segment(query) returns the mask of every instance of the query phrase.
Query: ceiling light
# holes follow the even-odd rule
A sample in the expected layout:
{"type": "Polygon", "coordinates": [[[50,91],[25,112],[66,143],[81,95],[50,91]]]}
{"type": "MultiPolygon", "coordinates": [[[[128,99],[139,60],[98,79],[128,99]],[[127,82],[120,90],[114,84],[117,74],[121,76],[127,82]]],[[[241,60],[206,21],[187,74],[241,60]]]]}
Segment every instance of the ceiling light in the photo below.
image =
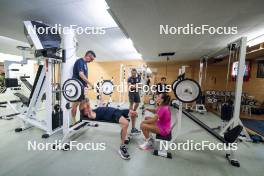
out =
{"type": "Polygon", "coordinates": [[[0,62],[4,62],[5,60],[14,61],[19,61],[17,62],[22,61],[23,57],[21,56],[9,54],[0,53],[0,62]]]}

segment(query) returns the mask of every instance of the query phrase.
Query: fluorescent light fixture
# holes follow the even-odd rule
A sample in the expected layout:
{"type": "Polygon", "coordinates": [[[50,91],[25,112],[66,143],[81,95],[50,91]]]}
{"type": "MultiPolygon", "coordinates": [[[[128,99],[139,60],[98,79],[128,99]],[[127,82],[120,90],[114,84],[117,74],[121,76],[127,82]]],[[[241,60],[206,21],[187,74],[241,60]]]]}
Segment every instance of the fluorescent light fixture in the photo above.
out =
{"type": "Polygon", "coordinates": [[[248,41],[247,44],[249,47],[259,44],[264,42],[264,34],[261,35],[248,41]]]}
{"type": "Polygon", "coordinates": [[[23,57],[22,56],[14,55],[10,54],[0,53],[0,62],[4,62],[5,60],[14,61],[19,61],[17,62],[22,61],[23,57]]]}
{"type": "Polygon", "coordinates": [[[92,1],[87,1],[84,8],[88,11],[85,13],[88,13],[90,17],[89,21],[91,21],[93,26],[103,27],[108,28],[118,27],[118,26],[112,17],[109,13],[108,11],[109,7],[106,2],[105,0],[96,0],[92,1]]]}
{"type": "Polygon", "coordinates": [[[140,53],[134,52],[136,53],[132,53],[130,57],[132,58],[130,59],[142,59],[142,55],[140,53]]]}
{"type": "Polygon", "coordinates": [[[130,39],[123,37],[121,38],[115,42],[113,43],[111,47],[116,51],[121,52],[119,53],[124,53],[125,57],[125,59],[142,59],[142,55],[139,53],[138,53],[133,44],[133,41],[130,39]]]}
{"type": "Polygon", "coordinates": [[[127,39],[129,44],[132,45],[134,45],[132,40],[129,38],[127,39]]]}
{"type": "Polygon", "coordinates": [[[30,45],[28,43],[13,39],[8,37],[2,36],[0,36],[0,43],[2,43],[6,45],[12,45],[16,46],[20,45],[21,46],[30,47],[30,45]]]}

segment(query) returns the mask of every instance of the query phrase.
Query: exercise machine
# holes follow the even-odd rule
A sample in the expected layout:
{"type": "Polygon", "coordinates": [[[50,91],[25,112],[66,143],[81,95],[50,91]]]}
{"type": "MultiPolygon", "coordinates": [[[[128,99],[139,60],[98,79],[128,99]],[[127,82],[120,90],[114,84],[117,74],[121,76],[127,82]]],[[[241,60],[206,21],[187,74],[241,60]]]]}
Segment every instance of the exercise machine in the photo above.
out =
{"type": "Polygon", "coordinates": [[[61,84],[61,79],[65,76],[61,72],[61,68],[64,63],[65,65],[65,51],[70,50],[69,48],[65,49],[66,47],[64,43],[64,49],[60,48],[62,37],[58,34],[53,34],[50,30],[49,26],[43,23],[35,21],[24,21],[24,31],[27,38],[32,48],[34,47],[35,53],[35,57],[39,60],[39,65],[34,81],[30,95],[28,98],[20,95],[20,99],[23,104],[24,111],[17,116],[20,121],[20,126],[14,130],[17,132],[20,132],[24,130],[28,129],[32,127],[36,127],[44,131],[42,138],[46,138],[55,133],[61,130],[63,119],[63,113],[61,107],[61,95],[60,97],[62,91],[57,89],[56,87],[61,84]],[[38,28],[45,28],[47,33],[48,34],[39,34],[37,31],[38,28]]]}
{"type": "Polygon", "coordinates": [[[24,56],[24,52],[26,47],[19,47],[23,48],[22,53],[23,57],[22,61],[10,61],[6,60],[4,61],[5,77],[5,90],[4,92],[0,94],[1,100],[0,105],[1,103],[0,110],[1,108],[0,114],[0,118],[3,119],[10,120],[17,115],[23,110],[22,106],[22,102],[18,96],[29,97],[32,87],[31,83],[27,80],[31,77],[26,75],[32,75],[33,70],[33,63],[29,64],[25,57],[24,56]]]}
{"type": "MultiPolygon", "coordinates": [[[[233,115],[231,119],[225,127],[218,133],[209,127],[192,114],[182,109],[182,103],[190,101],[195,101],[199,96],[201,89],[198,83],[193,80],[187,79],[182,79],[180,82],[180,79],[176,80],[176,84],[173,88],[174,93],[177,99],[180,100],[179,106],[176,106],[178,110],[177,121],[179,130],[181,126],[180,124],[182,115],[183,114],[202,128],[219,141],[227,145],[238,141],[239,136],[243,133],[246,135],[248,135],[239,117],[240,113],[241,98],[242,92],[243,75],[244,69],[245,58],[247,38],[243,37],[231,43],[236,43],[239,48],[240,52],[239,57],[239,63],[238,74],[236,82],[235,98],[233,115]]],[[[226,152],[226,157],[230,164],[234,166],[239,167],[240,165],[239,161],[235,158],[234,154],[235,154],[233,150],[226,152]]]]}
{"type": "MultiPolygon", "coordinates": [[[[217,139],[219,141],[227,146],[228,146],[232,143],[237,142],[237,140],[239,136],[243,129],[243,126],[239,125],[239,124],[225,132],[223,136],[222,136],[209,127],[192,114],[182,108],[184,102],[185,103],[189,103],[193,102],[197,100],[201,94],[201,89],[199,83],[191,79],[186,78],[182,77],[181,79],[178,79],[173,90],[174,93],[177,99],[180,101],[178,105],[174,105],[178,110],[177,115],[177,119],[175,123],[173,124],[172,128],[172,130],[177,123],[178,125],[177,132],[177,136],[181,127],[181,122],[182,114],[183,114],[206,131],[211,135],[217,139]]],[[[234,151],[232,150],[227,150],[225,156],[227,160],[228,160],[230,164],[236,167],[240,167],[240,163],[239,162],[234,156],[234,151]]],[[[170,153],[169,153],[165,150],[160,151],[159,149],[155,148],[154,153],[156,155],[164,156],[170,158],[172,157],[170,153]]],[[[171,141],[172,137],[171,133],[167,136],[163,137],[159,135],[155,136],[158,140],[162,140],[171,141]]]]}

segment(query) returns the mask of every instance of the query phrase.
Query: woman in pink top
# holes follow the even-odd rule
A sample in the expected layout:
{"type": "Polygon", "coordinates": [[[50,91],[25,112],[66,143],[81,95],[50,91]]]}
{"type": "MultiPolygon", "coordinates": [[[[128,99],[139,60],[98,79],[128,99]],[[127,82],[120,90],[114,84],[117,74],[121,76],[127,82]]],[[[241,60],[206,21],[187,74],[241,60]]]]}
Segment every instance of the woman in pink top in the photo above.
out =
{"type": "Polygon", "coordinates": [[[145,149],[145,150],[153,148],[154,141],[155,140],[151,138],[150,133],[161,134],[159,135],[165,136],[169,134],[171,129],[171,113],[169,107],[170,101],[170,97],[167,93],[162,93],[157,96],[157,103],[158,107],[155,109],[149,109],[147,108],[146,110],[151,112],[155,114],[153,117],[148,117],[143,121],[142,121],[140,126],[146,141],[141,145],[139,146],[141,149],[145,149]]]}

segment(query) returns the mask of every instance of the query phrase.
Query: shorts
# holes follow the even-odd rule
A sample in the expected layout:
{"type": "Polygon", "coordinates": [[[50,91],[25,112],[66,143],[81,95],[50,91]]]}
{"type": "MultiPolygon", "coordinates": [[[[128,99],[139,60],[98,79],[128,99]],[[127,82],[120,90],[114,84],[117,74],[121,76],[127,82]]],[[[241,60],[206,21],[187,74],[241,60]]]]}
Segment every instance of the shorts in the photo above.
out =
{"type": "Polygon", "coordinates": [[[119,118],[120,120],[121,116],[124,116],[127,120],[129,117],[129,109],[124,109],[122,110],[118,109],[114,112],[113,117],[113,122],[115,123],[119,123],[119,118]]]}
{"type": "Polygon", "coordinates": [[[129,95],[129,102],[132,103],[140,103],[140,97],[139,92],[129,92],[128,97],[129,95]]]}

